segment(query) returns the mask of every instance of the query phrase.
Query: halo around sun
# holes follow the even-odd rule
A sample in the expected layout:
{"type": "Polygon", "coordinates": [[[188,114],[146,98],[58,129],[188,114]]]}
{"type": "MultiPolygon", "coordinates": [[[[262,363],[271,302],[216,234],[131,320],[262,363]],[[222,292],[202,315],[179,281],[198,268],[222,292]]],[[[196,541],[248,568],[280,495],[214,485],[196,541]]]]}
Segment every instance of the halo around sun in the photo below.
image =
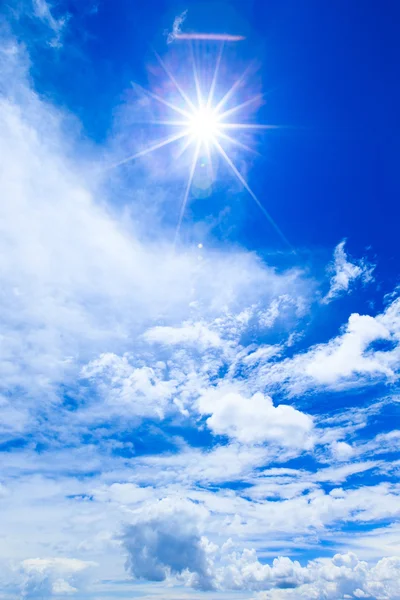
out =
{"type": "Polygon", "coordinates": [[[226,108],[236,92],[245,81],[247,72],[237,79],[217,103],[214,98],[222,52],[221,46],[214,71],[211,84],[207,96],[203,97],[199,82],[196,66],[193,60],[193,75],[196,100],[192,100],[189,92],[182,88],[159,56],[157,58],[161,66],[179,94],[184,103],[176,104],[148,90],[143,90],[144,94],[166,107],[177,115],[176,120],[152,121],[148,124],[159,124],[168,126],[171,130],[171,135],[114,165],[115,167],[150,153],[175,142],[181,141],[182,145],[181,153],[193,146],[193,156],[189,169],[189,173],[181,208],[175,236],[175,243],[178,238],[183,216],[185,211],[199,159],[202,157],[201,166],[204,166],[203,157],[207,154],[212,171],[212,154],[216,152],[223,159],[230,169],[258,206],[264,215],[286,243],[290,245],[268,212],[252,190],[247,182],[227,153],[227,147],[234,145],[246,151],[255,152],[252,148],[241,142],[237,134],[242,131],[275,129],[275,126],[237,120],[233,117],[260,101],[261,95],[251,96],[249,99],[230,108],[226,108]]]}

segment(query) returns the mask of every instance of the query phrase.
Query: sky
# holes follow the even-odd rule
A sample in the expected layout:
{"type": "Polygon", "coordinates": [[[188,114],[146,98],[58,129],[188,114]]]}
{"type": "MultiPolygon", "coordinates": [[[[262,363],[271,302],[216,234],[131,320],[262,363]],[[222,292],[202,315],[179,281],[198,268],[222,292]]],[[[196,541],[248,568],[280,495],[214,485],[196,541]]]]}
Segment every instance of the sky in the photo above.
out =
{"type": "Polygon", "coordinates": [[[392,2],[265,0],[150,0],[141,3],[130,0],[6,0],[1,6],[0,91],[0,600],[110,600],[142,598],[150,600],[289,600],[400,599],[400,367],[399,192],[399,4],[392,2]]]}

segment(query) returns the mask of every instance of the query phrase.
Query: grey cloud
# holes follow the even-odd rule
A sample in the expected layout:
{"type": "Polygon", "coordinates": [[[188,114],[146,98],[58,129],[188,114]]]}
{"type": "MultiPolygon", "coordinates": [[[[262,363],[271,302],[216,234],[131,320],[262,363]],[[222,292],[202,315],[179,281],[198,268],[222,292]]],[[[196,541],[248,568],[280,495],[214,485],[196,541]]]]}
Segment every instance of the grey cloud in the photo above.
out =
{"type": "Polygon", "coordinates": [[[170,575],[181,575],[185,570],[195,575],[192,586],[205,590],[213,587],[209,576],[206,555],[198,529],[193,520],[193,515],[180,511],[163,515],[127,526],[123,535],[123,542],[128,554],[126,566],[133,577],[146,579],[152,581],[163,581],[170,575]]]}

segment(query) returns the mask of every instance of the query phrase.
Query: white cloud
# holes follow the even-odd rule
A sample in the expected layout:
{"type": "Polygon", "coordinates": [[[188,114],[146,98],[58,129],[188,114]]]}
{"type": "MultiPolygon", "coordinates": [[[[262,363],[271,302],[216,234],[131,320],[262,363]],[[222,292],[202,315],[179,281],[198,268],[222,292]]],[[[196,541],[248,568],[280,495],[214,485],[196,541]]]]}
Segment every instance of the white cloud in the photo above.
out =
{"type": "Polygon", "coordinates": [[[383,556],[400,556],[400,523],[393,523],[388,526],[378,526],[367,531],[353,532],[349,534],[341,536],[341,547],[350,549],[359,555],[362,553],[364,560],[375,560],[383,556]]]}
{"type": "Polygon", "coordinates": [[[355,554],[336,554],[332,559],[319,559],[309,562],[306,568],[302,570],[296,565],[292,563],[292,567],[296,574],[297,584],[291,589],[275,589],[265,593],[261,593],[256,596],[263,600],[316,599],[336,600],[340,598],[370,598],[376,600],[398,600],[400,596],[400,586],[399,582],[400,568],[400,557],[392,557],[384,558],[373,565],[360,561],[355,554]]]}
{"type": "Polygon", "coordinates": [[[250,446],[237,443],[232,443],[227,445],[217,446],[210,449],[196,449],[184,447],[177,453],[149,456],[137,459],[135,471],[132,475],[132,480],[142,484],[160,485],[164,486],[173,482],[184,484],[205,484],[220,483],[226,481],[234,481],[246,477],[258,466],[264,464],[278,455],[286,458],[297,455],[297,451],[293,452],[257,446],[250,446]]]}
{"type": "MultiPolygon", "coordinates": [[[[354,475],[361,474],[381,466],[381,463],[374,461],[366,461],[335,467],[320,468],[315,472],[283,468],[266,469],[247,478],[247,481],[253,485],[246,490],[246,495],[252,499],[258,501],[262,501],[266,499],[281,499],[285,500],[299,498],[306,490],[311,503],[318,497],[318,492],[315,496],[309,493],[320,489],[319,483],[342,484],[350,477],[354,475]]],[[[339,497],[344,498],[346,494],[340,487],[340,490],[330,494],[333,497],[339,497]]],[[[285,513],[289,506],[281,505],[282,512],[285,513]]]]}
{"type": "MultiPolygon", "coordinates": [[[[10,561],[20,566],[24,597],[68,595],[82,591],[96,559],[98,579],[124,579],[120,541],[114,538],[121,520],[130,522],[123,536],[131,575],[201,588],[257,590],[296,585],[304,597],[337,597],[342,591],[338,559],[302,566],[285,556],[266,566],[248,546],[255,546],[268,556],[318,547],[322,540],[341,545],[346,538],[340,531],[342,523],[375,523],[399,517],[399,486],[384,480],[399,467],[381,460],[353,461],[358,456],[370,457],[394,450],[399,432],[379,434],[371,441],[348,439],[367,423],[367,411],[349,409],[347,422],[315,418],[269,395],[302,392],[322,386],[333,388],[359,385],[384,378],[395,382],[399,364],[400,302],[392,297],[385,311],[376,317],[354,314],[336,338],[284,359],[289,344],[299,336],[296,327],[310,301],[315,284],[299,270],[276,272],[254,254],[227,246],[217,252],[204,246],[200,262],[196,252],[183,245],[172,255],[169,233],[157,224],[153,229],[155,243],[140,227],[119,214],[104,190],[102,176],[63,131],[74,131],[74,120],[40,99],[28,82],[25,57],[14,42],[1,50],[1,83],[5,92],[0,101],[0,245],[0,315],[2,335],[0,365],[0,432],[5,438],[30,432],[7,453],[0,492],[3,542],[0,546],[1,569],[10,561]],[[305,451],[314,452],[314,460],[326,461],[309,470],[285,468],[287,462],[305,451]],[[192,448],[183,436],[196,428],[193,444],[212,439],[211,433],[230,436],[230,443],[192,448]],[[148,431],[154,428],[161,442],[167,439],[172,451],[163,454],[145,438],[148,431]],[[278,321],[284,332],[278,343],[267,336],[278,321]],[[63,392],[71,395],[77,406],[68,411],[61,406],[63,392]],[[143,435],[135,427],[137,417],[153,420],[143,435]],[[377,485],[366,485],[362,475],[370,471],[381,480],[377,485]],[[221,535],[240,539],[239,550],[221,542],[221,535]],[[161,431],[160,419],[172,419],[171,430],[161,431]]],[[[392,574],[396,562],[384,563],[388,578],[382,577],[383,567],[365,565],[345,558],[350,580],[361,570],[368,574],[347,592],[353,596],[395,594],[392,574]]],[[[348,290],[354,280],[368,277],[361,263],[349,263],[341,246],[332,280],[337,294],[348,290]]],[[[362,534],[369,559],[396,553],[394,529],[374,551],[377,536],[362,534]]],[[[58,33],[48,4],[37,1],[42,17],[58,33]]],[[[145,180],[146,197],[152,197],[153,181],[145,180]]],[[[118,200],[123,182],[112,188],[118,200]]],[[[292,594],[282,587],[275,594],[292,594]]]]}
{"type": "Polygon", "coordinates": [[[179,327],[156,326],[146,331],[143,335],[144,339],[149,342],[154,342],[166,345],[194,345],[200,349],[204,349],[208,347],[222,347],[222,341],[218,334],[208,328],[205,324],[199,323],[185,323],[179,327]]]}
{"type": "Polygon", "coordinates": [[[32,559],[25,559],[22,563],[21,567],[25,577],[22,588],[22,597],[27,599],[32,598],[43,597],[42,598],[67,594],[73,594],[84,585],[86,577],[83,572],[92,567],[96,566],[97,563],[68,558],[36,558],[32,559]]]}
{"type": "Polygon", "coordinates": [[[341,441],[336,441],[331,444],[331,451],[334,458],[339,461],[346,461],[350,459],[354,456],[355,452],[351,445],[345,442],[341,441]]]}
{"type": "Polygon", "coordinates": [[[140,577],[153,581],[161,581],[171,576],[177,577],[192,587],[203,589],[230,590],[268,590],[267,594],[260,594],[260,598],[328,598],[335,600],[340,597],[356,598],[373,597],[379,600],[393,600],[400,597],[400,557],[382,558],[374,566],[362,561],[353,553],[337,554],[331,559],[322,558],[310,561],[304,567],[297,561],[281,556],[273,560],[272,565],[259,562],[255,551],[246,549],[238,553],[231,541],[219,546],[202,536],[192,509],[188,513],[176,510],[168,510],[150,519],[140,520],[133,525],[127,526],[123,538],[128,555],[127,568],[134,577],[140,577]]]}
{"type": "Polygon", "coordinates": [[[75,131],[73,119],[41,100],[29,86],[22,50],[14,44],[11,51],[3,50],[1,56],[5,93],[0,104],[0,152],[4,158],[1,165],[0,194],[3,199],[0,209],[0,273],[2,288],[0,303],[3,335],[0,368],[2,385],[7,389],[29,390],[29,396],[54,393],[54,385],[75,378],[81,365],[104,353],[122,353],[133,347],[146,327],[149,337],[163,333],[187,343],[218,344],[218,326],[209,331],[207,324],[226,314],[241,315],[250,306],[266,303],[289,288],[298,296],[308,293],[300,271],[278,274],[250,252],[233,250],[204,252],[204,260],[199,264],[195,250],[182,248],[173,255],[164,231],[160,230],[157,242],[143,242],[139,225],[128,224],[114,212],[106,201],[101,179],[86,157],[76,153],[72,137],[68,141],[60,130],[75,131]],[[182,328],[182,321],[190,324],[182,328]]]}
{"type": "Polygon", "coordinates": [[[311,449],[313,443],[312,436],[313,422],[311,417],[287,405],[280,405],[275,407],[271,398],[260,393],[256,393],[251,398],[246,398],[238,390],[221,388],[214,390],[210,389],[204,392],[197,403],[201,414],[212,414],[207,420],[207,425],[215,434],[226,435],[243,443],[252,444],[268,442],[283,446],[288,446],[311,449]]]}
{"type": "Polygon", "coordinates": [[[351,285],[355,280],[360,279],[364,284],[369,282],[373,279],[372,274],[375,267],[364,260],[360,260],[355,262],[350,262],[347,257],[346,253],[344,249],[345,245],[345,239],[336,246],[334,253],[334,259],[332,264],[328,268],[328,273],[332,274],[330,282],[330,289],[321,302],[328,303],[349,290],[351,285]]]}
{"type": "MultiPolygon", "coordinates": [[[[126,418],[133,415],[143,417],[163,417],[169,402],[175,390],[177,382],[173,380],[163,381],[164,364],[156,364],[153,368],[145,366],[135,368],[129,361],[127,355],[121,357],[111,353],[107,353],[92,361],[83,368],[81,376],[92,380],[103,396],[108,416],[112,416],[113,409],[118,414],[123,413],[126,418]]],[[[99,411],[99,407],[97,404],[92,412],[94,418],[97,411],[100,416],[104,416],[104,409],[99,411]]]]}
{"type": "Polygon", "coordinates": [[[306,390],[323,386],[335,389],[342,389],[366,385],[383,379],[393,382],[397,379],[400,362],[400,299],[396,299],[381,313],[375,316],[353,313],[340,334],[327,342],[321,343],[311,347],[305,352],[293,356],[293,358],[270,362],[261,363],[251,375],[259,385],[263,385],[268,389],[285,388],[290,395],[303,394],[306,390]],[[387,344],[382,349],[375,347],[377,343],[387,344]]]}
{"type": "Polygon", "coordinates": [[[317,346],[309,355],[310,359],[305,363],[305,370],[307,374],[321,383],[331,384],[341,378],[350,378],[354,373],[375,375],[381,373],[387,376],[394,375],[391,370],[380,358],[375,352],[368,352],[368,345],[377,340],[390,340],[390,332],[379,320],[369,316],[362,316],[354,313],[350,317],[344,334],[325,345],[317,346]]]}
{"type": "Polygon", "coordinates": [[[33,8],[35,16],[45,23],[52,31],[54,34],[54,36],[50,43],[51,47],[57,48],[61,47],[62,43],[61,41],[62,37],[62,33],[67,21],[67,17],[62,17],[58,19],[55,18],[52,13],[52,6],[45,0],[33,0],[33,8]]]}

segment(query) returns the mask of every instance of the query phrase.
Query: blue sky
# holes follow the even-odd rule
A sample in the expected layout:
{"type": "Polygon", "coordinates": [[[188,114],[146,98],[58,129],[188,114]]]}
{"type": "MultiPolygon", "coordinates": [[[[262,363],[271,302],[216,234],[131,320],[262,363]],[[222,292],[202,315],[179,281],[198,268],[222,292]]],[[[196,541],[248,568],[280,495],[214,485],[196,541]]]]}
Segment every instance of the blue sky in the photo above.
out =
{"type": "Polygon", "coordinates": [[[0,69],[0,272],[1,284],[0,421],[1,477],[0,598],[99,600],[142,597],[156,599],[240,598],[255,600],[400,598],[400,433],[399,416],[400,322],[398,226],[399,156],[398,8],[395,3],[234,1],[52,2],[29,0],[6,3],[2,9],[0,69]],[[198,126],[194,67],[204,96],[209,90],[219,60],[212,108],[235,86],[223,109],[231,113],[210,126],[209,113],[198,126]],[[192,143],[184,149],[186,137],[147,153],[147,149],[188,126],[192,143]],[[179,37],[198,33],[239,35],[241,41],[189,40],[179,37]],[[186,126],[170,124],[183,115],[186,126]],[[196,144],[200,158],[193,168],[196,144]]]}

